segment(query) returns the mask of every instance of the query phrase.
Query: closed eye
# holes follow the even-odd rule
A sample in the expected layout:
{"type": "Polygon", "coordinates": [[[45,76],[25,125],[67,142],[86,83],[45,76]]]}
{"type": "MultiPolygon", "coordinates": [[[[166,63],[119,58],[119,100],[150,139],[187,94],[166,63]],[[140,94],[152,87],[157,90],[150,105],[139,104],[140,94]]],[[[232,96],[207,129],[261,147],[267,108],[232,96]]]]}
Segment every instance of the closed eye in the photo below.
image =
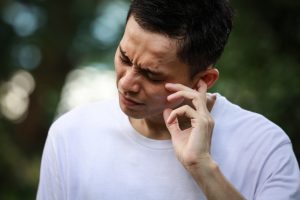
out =
{"type": "Polygon", "coordinates": [[[154,83],[159,83],[164,82],[164,79],[157,78],[155,77],[150,77],[152,76],[148,74],[147,76],[148,80],[154,83]]]}
{"type": "Polygon", "coordinates": [[[150,81],[156,83],[163,82],[164,80],[163,76],[162,78],[161,75],[158,75],[154,73],[149,70],[145,69],[140,69],[139,72],[150,81]]]}

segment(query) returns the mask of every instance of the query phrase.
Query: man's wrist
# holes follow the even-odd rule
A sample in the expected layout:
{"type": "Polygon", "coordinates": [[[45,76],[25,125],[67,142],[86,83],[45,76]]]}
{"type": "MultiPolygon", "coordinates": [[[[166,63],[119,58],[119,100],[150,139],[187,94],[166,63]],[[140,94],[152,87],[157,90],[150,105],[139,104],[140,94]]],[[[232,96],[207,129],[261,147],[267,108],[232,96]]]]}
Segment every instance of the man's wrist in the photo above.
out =
{"type": "Polygon", "coordinates": [[[199,180],[201,184],[202,181],[208,180],[212,177],[213,177],[215,173],[219,171],[219,167],[217,163],[209,156],[209,157],[202,159],[195,163],[191,165],[185,166],[186,168],[190,173],[196,180],[198,182],[199,180]]]}
{"type": "Polygon", "coordinates": [[[236,199],[243,200],[245,199],[234,187],[230,182],[228,182],[224,175],[222,173],[217,163],[209,156],[209,157],[202,159],[198,162],[192,165],[186,166],[186,168],[190,173],[196,182],[200,187],[204,193],[208,200],[209,199],[213,200],[226,199],[236,199]]]}

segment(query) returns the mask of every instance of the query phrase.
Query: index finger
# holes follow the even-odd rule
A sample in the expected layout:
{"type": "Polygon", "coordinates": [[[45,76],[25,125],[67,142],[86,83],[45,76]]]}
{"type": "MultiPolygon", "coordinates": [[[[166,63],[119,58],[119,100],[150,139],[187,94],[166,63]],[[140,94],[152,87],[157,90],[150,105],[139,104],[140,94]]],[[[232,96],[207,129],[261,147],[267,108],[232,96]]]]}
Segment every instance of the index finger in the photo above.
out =
{"type": "Polygon", "coordinates": [[[190,91],[194,90],[189,87],[182,84],[176,83],[166,83],[165,86],[166,89],[173,92],[182,91],[187,91],[185,90],[190,91]]]}
{"type": "Polygon", "coordinates": [[[184,85],[176,83],[177,84],[171,83],[166,83],[165,86],[166,89],[174,93],[168,95],[167,100],[169,101],[173,101],[177,99],[188,99],[193,100],[196,96],[195,92],[196,93],[198,93],[197,91],[190,88],[184,85]]]}

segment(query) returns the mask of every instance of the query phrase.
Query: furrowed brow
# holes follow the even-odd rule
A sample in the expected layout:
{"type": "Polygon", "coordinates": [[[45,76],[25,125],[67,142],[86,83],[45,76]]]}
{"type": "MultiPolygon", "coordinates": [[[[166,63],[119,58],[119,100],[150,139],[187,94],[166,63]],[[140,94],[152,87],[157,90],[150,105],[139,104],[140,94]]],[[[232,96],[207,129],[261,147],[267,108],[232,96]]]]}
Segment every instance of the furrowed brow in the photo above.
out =
{"type": "MultiPolygon", "coordinates": [[[[144,67],[139,64],[137,64],[137,66],[139,69],[140,70],[144,72],[150,73],[156,76],[161,76],[164,75],[160,72],[154,71],[148,68],[149,67],[144,67]]],[[[122,49],[121,45],[119,45],[119,50],[122,56],[129,59],[127,55],[126,56],[126,52],[122,49]]]]}
{"type": "Polygon", "coordinates": [[[147,67],[143,67],[139,65],[137,65],[137,66],[140,72],[141,71],[143,73],[151,74],[152,76],[163,77],[165,76],[162,72],[154,71],[147,67]]]}
{"type": "Polygon", "coordinates": [[[119,50],[122,56],[129,58],[127,57],[129,56],[127,56],[125,51],[124,51],[120,45],[119,46],[119,50]]]}

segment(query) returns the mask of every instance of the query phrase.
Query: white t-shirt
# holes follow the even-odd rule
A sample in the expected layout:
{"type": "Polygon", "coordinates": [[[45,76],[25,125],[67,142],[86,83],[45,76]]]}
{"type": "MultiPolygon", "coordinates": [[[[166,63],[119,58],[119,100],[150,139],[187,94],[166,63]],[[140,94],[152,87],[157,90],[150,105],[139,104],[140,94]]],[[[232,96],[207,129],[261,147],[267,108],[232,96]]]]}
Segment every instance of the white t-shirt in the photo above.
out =
{"type": "MultiPolygon", "coordinates": [[[[62,116],[51,126],[43,154],[37,200],[163,200],[197,200],[206,199],[201,190],[190,175],[176,158],[170,140],[155,140],[144,137],[133,129],[127,117],[119,107],[118,102],[114,100],[90,104],[77,108],[62,116]]],[[[211,154],[230,183],[249,200],[300,200],[300,177],[299,168],[289,138],[279,127],[262,116],[255,113],[244,110],[219,95],[211,112],[215,122],[213,133],[211,154]]]]}

